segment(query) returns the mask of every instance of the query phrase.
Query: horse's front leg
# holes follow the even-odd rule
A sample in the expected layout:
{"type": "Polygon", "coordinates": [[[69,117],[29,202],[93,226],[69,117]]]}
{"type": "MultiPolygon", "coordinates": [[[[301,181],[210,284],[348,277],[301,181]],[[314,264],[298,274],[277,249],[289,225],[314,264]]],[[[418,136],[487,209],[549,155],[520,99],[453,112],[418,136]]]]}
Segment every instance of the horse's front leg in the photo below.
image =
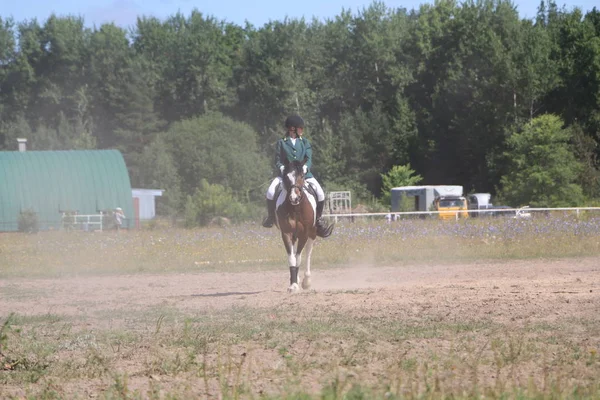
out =
{"type": "Polygon", "coordinates": [[[298,271],[299,269],[297,261],[296,253],[293,242],[292,235],[288,234],[282,233],[282,237],[288,256],[288,262],[290,273],[290,285],[287,290],[291,293],[299,291],[298,278],[298,271]]]}
{"type": "Polygon", "coordinates": [[[306,267],[304,277],[302,281],[302,289],[309,289],[311,285],[310,278],[311,273],[310,268],[311,255],[313,247],[314,239],[308,237],[304,237],[299,240],[297,254],[296,253],[297,266],[301,266],[302,252],[306,248],[306,267]]]}
{"type": "Polygon", "coordinates": [[[311,254],[313,249],[314,239],[310,238],[308,238],[306,245],[306,267],[304,277],[302,281],[302,288],[306,290],[310,288],[311,286],[311,269],[310,271],[311,263],[311,254]]]}

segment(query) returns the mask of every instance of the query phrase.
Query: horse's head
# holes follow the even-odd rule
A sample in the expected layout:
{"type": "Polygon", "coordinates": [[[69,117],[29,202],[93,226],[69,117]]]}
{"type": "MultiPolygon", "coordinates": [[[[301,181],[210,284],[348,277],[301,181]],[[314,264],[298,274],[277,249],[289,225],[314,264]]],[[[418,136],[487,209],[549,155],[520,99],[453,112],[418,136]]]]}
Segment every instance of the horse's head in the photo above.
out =
{"type": "Polygon", "coordinates": [[[305,183],[304,168],[303,168],[308,158],[305,158],[304,161],[295,161],[287,163],[284,170],[283,175],[284,186],[288,194],[288,200],[293,205],[298,205],[301,201],[304,195],[303,188],[305,183]]]}

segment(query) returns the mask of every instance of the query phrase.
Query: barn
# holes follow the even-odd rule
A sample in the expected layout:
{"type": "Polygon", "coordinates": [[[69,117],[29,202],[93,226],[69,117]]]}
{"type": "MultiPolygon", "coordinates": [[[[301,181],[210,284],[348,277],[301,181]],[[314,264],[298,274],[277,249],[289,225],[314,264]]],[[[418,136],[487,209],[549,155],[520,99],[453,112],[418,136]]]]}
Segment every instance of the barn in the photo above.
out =
{"type": "Polygon", "coordinates": [[[61,229],[64,212],[82,215],[98,214],[104,210],[113,210],[118,207],[122,208],[127,219],[123,222],[123,227],[133,227],[134,223],[132,216],[134,215],[131,184],[125,162],[121,153],[116,150],[75,150],[71,151],[0,151],[0,231],[17,231],[19,218],[23,211],[33,211],[37,216],[40,230],[61,229]]]}

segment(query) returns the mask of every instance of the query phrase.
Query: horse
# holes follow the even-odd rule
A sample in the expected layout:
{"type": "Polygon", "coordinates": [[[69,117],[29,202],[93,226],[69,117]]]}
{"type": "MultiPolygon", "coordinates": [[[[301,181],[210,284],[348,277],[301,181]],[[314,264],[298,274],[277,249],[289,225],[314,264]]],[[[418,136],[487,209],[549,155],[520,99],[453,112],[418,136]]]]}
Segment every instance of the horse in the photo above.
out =
{"type": "Polygon", "coordinates": [[[276,224],[281,232],[282,239],[287,253],[290,273],[290,285],[287,292],[294,293],[299,291],[298,274],[302,256],[302,252],[306,247],[306,268],[302,284],[303,289],[309,289],[311,285],[310,261],[314,242],[317,236],[316,219],[316,197],[305,184],[304,167],[306,160],[286,163],[283,173],[283,189],[278,197],[276,213],[276,224]]]}

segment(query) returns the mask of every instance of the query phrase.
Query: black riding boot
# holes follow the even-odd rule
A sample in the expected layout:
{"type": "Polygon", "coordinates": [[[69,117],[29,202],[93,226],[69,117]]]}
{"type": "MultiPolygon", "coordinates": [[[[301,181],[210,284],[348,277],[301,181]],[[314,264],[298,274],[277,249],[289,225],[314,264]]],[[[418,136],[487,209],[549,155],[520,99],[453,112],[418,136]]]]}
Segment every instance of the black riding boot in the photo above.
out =
{"type": "Polygon", "coordinates": [[[334,226],[333,224],[328,226],[326,222],[322,217],[323,210],[324,206],[324,201],[318,201],[316,209],[316,220],[317,236],[325,238],[331,235],[334,226]]]}
{"type": "Polygon", "coordinates": [[[268,216],[264,219],[262,224],[264,228],[265,227],[268,228],[272,227],[275,221],[276,200],[271,200],[267,199],[267,204],[268,216]]]}

